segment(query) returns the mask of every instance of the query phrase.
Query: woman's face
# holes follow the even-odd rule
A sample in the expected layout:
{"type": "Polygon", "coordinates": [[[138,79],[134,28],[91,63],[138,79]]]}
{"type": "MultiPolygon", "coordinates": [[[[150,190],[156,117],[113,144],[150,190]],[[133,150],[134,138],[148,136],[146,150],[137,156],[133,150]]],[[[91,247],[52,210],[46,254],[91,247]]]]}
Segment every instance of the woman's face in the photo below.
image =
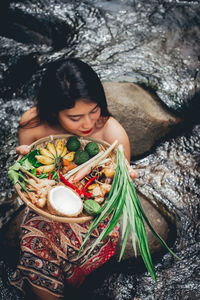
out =
{"type": "Polygon", "coordinates": [[[95,127],[95,123],[99,118],[101,114],[101,108],[96,104],[98,103],[91,102],[87,102],[83,100],[78,100],[73,108],[63,110],[58,113],[58,119],[62,127],[69,132],[80,136],[84,136],[91,135],[95,127]]]}

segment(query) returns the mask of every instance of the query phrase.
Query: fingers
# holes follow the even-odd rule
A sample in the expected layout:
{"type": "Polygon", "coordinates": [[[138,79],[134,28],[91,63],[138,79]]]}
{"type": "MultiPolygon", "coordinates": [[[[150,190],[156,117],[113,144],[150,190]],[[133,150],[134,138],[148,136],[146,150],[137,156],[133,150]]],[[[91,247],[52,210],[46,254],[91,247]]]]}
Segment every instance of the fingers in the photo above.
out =
{"type": "Polygon", "coordinates": [[[130,168],[129,170],[129,174],[132,180],[133,180],[139,177],[138,172],[130,168]]]}
{"type": "Polygon", "coordinates": [[[21,145],[17,147],[16,148],[16,152],[21,155],[25,155],[29,153],[30,151],[30,146],[28,145],[21,145]]]}

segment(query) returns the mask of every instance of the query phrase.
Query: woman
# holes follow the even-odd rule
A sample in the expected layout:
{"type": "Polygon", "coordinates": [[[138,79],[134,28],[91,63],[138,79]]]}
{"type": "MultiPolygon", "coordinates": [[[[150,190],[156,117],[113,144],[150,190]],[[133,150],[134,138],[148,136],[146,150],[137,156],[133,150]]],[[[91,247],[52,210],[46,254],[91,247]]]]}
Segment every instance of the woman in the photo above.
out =
{"type": "MultiPolygon", "coordinates": [[[[40,138],[50,135],[59,134],[71,134],[86,137],[90,137],[105,141],[111,144],[117,139],[119,143],[123,145],[126,158],[130,163],[130,145],[128,137],[124,129],[117,120],[112,117],[108,110],[104,90],[99,78],[92,68],[87,64],[75,58],[71,58],[60,64],[56,63],[47,70],[42,80],[40,89],[36,98],[36,105],[24,113],[21,119],[19,129],[19,146],[16,151],[20,154],[25,154],[29,152],[29,145],[40,138]]],[[[22,290],[27,281],[31,289],[39,299],[61,299],[64,292],[64,281],[67,280],[68,284],[76,286],[81,284],[86,276],[88,274],[104,263],[114,254],[118,236],[117,227],[110,237],[100,243],[98,247],[88,260],[85,260],[87,249],[84,250],[81,259],[77,256],[77,248],[72,246],[72,240],[69,239],[70,232],[79,243],[90,224],[82,225],[78,224],[74,225],[51,222],[45,219],[31,211],[29,211],[22,227],[23,231],[21,242],[21,255],[20,262],[14,275],[11,283],[22,290]]],[[[89,248],[93,240],[99,235],[97,232],[97,236],[93,235],[88,244],[89,248]]],[[[134,179],[137,175],[132,169],[129,174],[134,179]]],[[[99,226],[99,233],[102,229],[99,226]]],[[[100,226],[106,226],[106,223],[100,226]]]]}

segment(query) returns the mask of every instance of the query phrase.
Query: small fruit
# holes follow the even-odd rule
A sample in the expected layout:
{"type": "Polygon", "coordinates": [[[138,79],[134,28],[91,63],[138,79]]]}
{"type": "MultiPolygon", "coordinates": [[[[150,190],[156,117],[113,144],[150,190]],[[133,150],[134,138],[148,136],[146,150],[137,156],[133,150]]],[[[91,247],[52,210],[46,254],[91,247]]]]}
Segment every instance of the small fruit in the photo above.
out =
{"type": "Polygon", "coordinates": [[[43,173],[48,173],[53,171],[55,167],[55,164],[50,164],[52,165],[47,165],[38,167],[37,170],[38,172],[43,173]]]}
{"type": "Polygon", "coordinates": [[[68,140],[66,145],[68,150],[70,151],[74,151],[73,152],[78,150],[79,149],[81,144],[80,143],[80,142],[76,136],[71,136],[68,140]]]}
{"type": "Polygon", "coordinates": [[[75,156],[75,152],[68,152],[70,153],[66,154],[63,158],[69,161],[73,161],[75,156]]]}
{"type": "Polygon", "coordinates": [[[89,155],[86,151],[82,150],[78,150],[75,154],[74,159],[74,163],[78,165],[80,165],[84,163],[88,160],[89,160],[89,155]]]}
{"type": "Polygon", "coordinates": [[[47,145],[47,149],[55,156],[56,156],[56,151],[55,146],[51,143],[49,142],[47,145]]]}
{"type": "Polygon", "coordinates": [[[103,171],[106,177],[108,177],[113,178],[115,173],[115,170],[112,168],[106,168],[104,169],[103,170],[103,171]]]}
{"type": "Polygon", "coordinates": [[[39,162],[43,164],[48,165],[52,164],[54,161],[55,160],[47,156],[41,155],[36,155],[35,157],[39,162]]]}
{"type": "Polygon", "coordinates": [[[99,151],[99,147],[97,143],[93,142],[88,142],[90,143],[86,143],[88,144],[86,145],[84,150],[88,152],[89,156],[92,157],[96,155],[96,153],[97,155],[99,151]]]}
{"type": "Polygon", "coordinates": [[[40,148],[40,151],[41,155],[46,156],[52,158],[54,158],[54,156],[50,151],[45,148],[40,148]]]}
{"type": "Polygon", "coordinates": [[[59,140],[56,145],[56,152],[57,156],[61,156],[62,153],[64,149],[64,145],[62,140],[59,140]]]}
{"type": "Polygon", "coordinates": [[[66,146],[64,146],[63,151],[61,154],[61,157],[64,157],[67,153],[68,151],[66,146]]]}
{"type": "Polygon", "coordinates": [[[89,199],[88,199],[84,201],[83,206],[84,210],[89,214],[93,216],[94,216],[100,213],[101,207],[98,203],[93,200],[89,199]]]}

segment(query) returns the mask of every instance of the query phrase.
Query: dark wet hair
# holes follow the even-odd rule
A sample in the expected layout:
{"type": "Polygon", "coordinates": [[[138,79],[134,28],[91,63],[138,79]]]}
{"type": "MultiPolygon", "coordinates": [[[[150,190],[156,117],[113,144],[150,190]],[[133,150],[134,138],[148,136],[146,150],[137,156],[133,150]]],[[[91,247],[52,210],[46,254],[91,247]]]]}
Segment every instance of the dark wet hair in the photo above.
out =
{"type": "Polygon", "coordinates": [[[36,104],[38,115],[39,123],[46,121],[52,125],[58,123],[57,116],[58,112],[62,110],[74,107],[76,101],[80,99],[85,101],[97,103],[101,110],[101,117],[108,117],[111,115],[108,110],[106,98],[102,84],[96,72],[86,63],[76,58],[70,58],[61,63],[55,63],[48,67],[42,79],[40,88],[36,98],[36,104]]]}

